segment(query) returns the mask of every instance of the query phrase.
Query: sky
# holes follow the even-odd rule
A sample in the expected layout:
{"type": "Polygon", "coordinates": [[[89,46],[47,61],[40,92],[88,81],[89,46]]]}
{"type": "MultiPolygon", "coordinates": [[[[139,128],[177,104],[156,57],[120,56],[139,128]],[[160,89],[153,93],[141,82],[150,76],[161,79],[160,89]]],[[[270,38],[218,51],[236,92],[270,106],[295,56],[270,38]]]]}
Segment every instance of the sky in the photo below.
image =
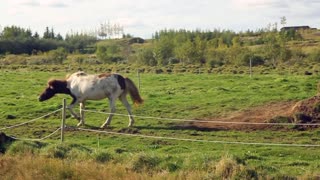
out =
{"type": "Polygon", "coordinates": [[[91,31],[98,28],[101,24],[109,21],[112,25],[116,23],[122,25],[126,34],[130,34],[137,37],[150,38],[157,31],[165,29],[210,30],[218,29],[222,30],[245,31],[249,29],[254,31],[266,27],[270,24],[278,23],[278,29],[282,26],[280,22],[281,17],[286,17],[286,26],[290,26],[307,25],[314,28],[320,28],[320,0],[218,0],[122,0],[18,0],[0,0],[0,27],[15,25],[24,28],[30,28],[33,32],[37,31],[41,36],[47,26],[54,29],[54,31],[64,36],[66,33],[91,31]]]}

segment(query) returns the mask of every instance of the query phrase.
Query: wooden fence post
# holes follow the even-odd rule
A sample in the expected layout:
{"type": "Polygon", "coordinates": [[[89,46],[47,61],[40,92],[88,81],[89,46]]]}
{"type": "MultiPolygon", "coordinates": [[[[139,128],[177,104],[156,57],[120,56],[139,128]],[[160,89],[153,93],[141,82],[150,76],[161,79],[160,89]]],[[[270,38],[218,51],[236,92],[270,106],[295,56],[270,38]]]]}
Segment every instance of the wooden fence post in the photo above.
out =
{"type": "Polygon", "coordinates": [[[66,100],[64,97],[62,104],[62,114],[61,129],[61,142],[64,142],[64,130],[65,126],[66,112],[66,100]]]}

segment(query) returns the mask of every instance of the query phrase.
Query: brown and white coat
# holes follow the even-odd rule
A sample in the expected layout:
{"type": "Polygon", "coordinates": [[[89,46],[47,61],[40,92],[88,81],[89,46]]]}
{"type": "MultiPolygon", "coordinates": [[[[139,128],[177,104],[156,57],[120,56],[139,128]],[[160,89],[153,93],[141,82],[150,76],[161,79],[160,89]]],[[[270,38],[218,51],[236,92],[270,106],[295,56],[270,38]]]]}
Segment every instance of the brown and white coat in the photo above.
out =
{"type": "Polygon", "coordinates": [[[73,99],[71,103],[68,108],[73,116],[79,120],[78,126],[85,124],[84,115],[85,102],[88,100],[99,100],[107,98],[109,99],[110,107],[110,113],[111,113],[105,122],[100,128],[104,128],[110,125],[113,114],[116,110],[115,105],[116,100],[118,97],[128,111],[129,117],[129,127],[133,125],[134,121],[132,116],[131,107],[126,98],[127,93],[129,93],[135,105],[143,103],[143,101],[136,86],[129,78],[125,78],[118,74],[110,74],[106,73],[98,75],[93,75],[87,74],[83,71],[79,71],[70,75],[64,80],[56,80],[56,79],[48,81],[48,86],[43,93],[39,96],[39,101],[43,101],[47,100],[51,98],[56,94],[60,93],[70,95],[73,99]],[[80,105],[80,117],[73,111],[73,107],[79,103],[80,105]]]}

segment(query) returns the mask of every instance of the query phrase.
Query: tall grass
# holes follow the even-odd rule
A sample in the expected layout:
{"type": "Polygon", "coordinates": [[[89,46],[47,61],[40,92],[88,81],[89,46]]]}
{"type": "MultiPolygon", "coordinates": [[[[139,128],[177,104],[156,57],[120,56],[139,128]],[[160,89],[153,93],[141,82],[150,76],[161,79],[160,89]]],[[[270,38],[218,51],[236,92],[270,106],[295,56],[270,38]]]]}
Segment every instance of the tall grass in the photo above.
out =
{"type": "MultiPolygon", "coordinates": [[[[110,162],[104,163],[90,160],[84,161],[73,161],[55,158],[49,158],[26,153],[22,155],[12,156],[5,155],[0,157],[0,175],[2,180],[21,179],[25,180],[42,179],[77,179],[81,180],[92,179],[168,179],[293,179],[297,178],[304,179],[317,179],[320,174],[306,172],[298,177],[286,175],[280,175],[272,176],[265,172],[259,172],[255,169],[251,168],[240,163],[235,159],[229,156],[224,156],[218,161],[212,164],[207,168],[199,170],[195,169],[185,170],[179,170],[172,173],[166,170],[151,170],[153,166],[149,161],[155,161],[150,159],[146,161],[146,159],[142,160],[140,155],[137,166],[141,167],[140,163],[143,163],[147,171],[144,168],[139,171],[135,168],[130,168],[132,164],[130,165],[123,163],[114,163],[110,162]]],[[[138,162],[133,159],[133,164],[138,162]]]]}

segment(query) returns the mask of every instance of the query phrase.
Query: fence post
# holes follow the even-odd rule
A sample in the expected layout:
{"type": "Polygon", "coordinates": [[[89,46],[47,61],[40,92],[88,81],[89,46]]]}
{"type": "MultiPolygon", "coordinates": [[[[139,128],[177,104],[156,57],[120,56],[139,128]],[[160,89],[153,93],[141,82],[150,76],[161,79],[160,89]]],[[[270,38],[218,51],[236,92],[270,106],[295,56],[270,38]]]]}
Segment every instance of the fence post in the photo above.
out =
{"type": "Polygon", "coordinates": [[[62,114],[61,129],[61,142],[64,142],[64,130],[65,126],[66,112],[66,100],[64,97],[62,104],[62,114]]]}

